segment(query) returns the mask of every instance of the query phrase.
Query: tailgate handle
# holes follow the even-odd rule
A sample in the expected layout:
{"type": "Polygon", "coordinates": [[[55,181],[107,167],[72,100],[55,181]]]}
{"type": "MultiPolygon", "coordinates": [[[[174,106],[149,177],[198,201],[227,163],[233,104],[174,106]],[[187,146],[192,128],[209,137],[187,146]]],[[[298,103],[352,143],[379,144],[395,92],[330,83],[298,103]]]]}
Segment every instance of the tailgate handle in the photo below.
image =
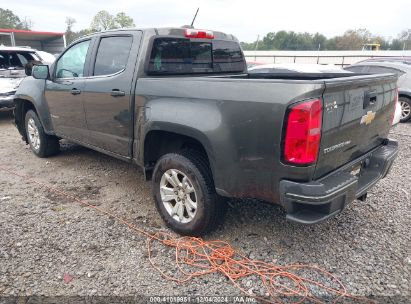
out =
{"type": "Polygon", "coordinates": [[[374,91],[371,91],[365,92],[364,100],[363,105],[363,109],[365,109],[370,106],[373,105],[374,105],[377,100],[377,93],[374,89],[374,91]]]}

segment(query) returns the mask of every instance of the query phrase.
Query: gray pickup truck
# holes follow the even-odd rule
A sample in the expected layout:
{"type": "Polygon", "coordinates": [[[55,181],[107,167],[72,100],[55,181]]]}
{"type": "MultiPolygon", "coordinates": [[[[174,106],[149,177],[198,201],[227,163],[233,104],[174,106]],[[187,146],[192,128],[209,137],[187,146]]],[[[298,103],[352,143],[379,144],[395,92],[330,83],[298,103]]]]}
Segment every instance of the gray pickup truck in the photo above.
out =
{"type": "Polygon", "coordinates": [[[154,28],[139,30],[113,30],[85,36],[71,44],[51,66],[41,65],[33,67],[33,74],[22,82],[16,94],[15,123],[21,135],[38,157],[46,157],[59,152],[59,139],[65,139],[140,166],[146,178],[152,180],[154,199],[159,212],[168,226],[182,234],[200,235],[215,227],[224,214],[225,198],[255,198],[279,204],[286,210],[288,220],[305,224],[316,223],[335,215],[355,199],[365,200],[368,189],[387,174],[397,154],[398,144],[387,138],[397,103],[396,75],[326,74],[283,73],[279,75],[266,73],[248,75],[244,57],[237,39],[230,34],[189,28],[154,28]]]}

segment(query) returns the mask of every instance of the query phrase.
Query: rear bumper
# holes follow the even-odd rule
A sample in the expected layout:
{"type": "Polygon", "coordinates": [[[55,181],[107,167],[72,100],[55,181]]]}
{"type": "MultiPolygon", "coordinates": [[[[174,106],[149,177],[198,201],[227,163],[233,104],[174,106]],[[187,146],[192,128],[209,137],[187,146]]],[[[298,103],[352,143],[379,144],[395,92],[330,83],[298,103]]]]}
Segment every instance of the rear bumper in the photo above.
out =
{"type": "Polygon", "coordinates": [[[307,183],[302,183],[285,180],[280,181],[280,197],[281,203],[287,211],[287,219],[291,221],[306,224],[314,224],[320,222],[337,214],[342,211],[347,204],[367,193],[367,190],[387,175],[398,152],[398,142],[389,139],[386,144],[375,149],[337,170],[318,180],[307,183]],[[360,165],[361,163],[361,170],[359,174],[354,175],[350,172],[360,165]]]}

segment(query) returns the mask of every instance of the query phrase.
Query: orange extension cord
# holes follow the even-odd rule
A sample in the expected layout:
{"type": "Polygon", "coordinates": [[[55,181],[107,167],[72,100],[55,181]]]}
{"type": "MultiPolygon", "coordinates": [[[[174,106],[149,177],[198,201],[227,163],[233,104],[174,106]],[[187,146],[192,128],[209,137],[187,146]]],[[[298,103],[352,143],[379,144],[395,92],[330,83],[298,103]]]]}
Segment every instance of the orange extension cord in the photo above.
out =
{"type": "Polygon", "coordinates": [[[16,176],[33,183],[49,191],[93,209],[98,212],[116,220],[133,231],[148,237],[147,246],[149,260],[153,267],[166,279],[180,283],[186,282],[193,278],[212,273],[222,273],[245,295],[265,303],[335,303],[346,300],[373,303],[373,301],[362,297],[358,297],[348,294],[346,289],[340,280],[335,276],[327,271],[315,266],[296,264],[282,266],[258,260],[251,259],[237,252],[229,243],[222,241],[208,241],[195,237],[188,237],[174,238],[171,234],[159,232],[153,234],[130,223],[126,220],[110,212],[84,201],[77,197],[57,188],[37,181],[24,174],[18,173],[0,166],[0,171],[16,176]],[[181,277],[167,275],[153,260],[153,245],[154,241],[175,249],[175,261],[181,277]],[[261,285],[265,291],[265,295],[258,296],[250,293],[241,284],[241,280],[247,277],[259,277],[261,285]],[[308,272],[311,276],[316,275],[329,282],[328,286],[316,280],[311,279],[306,275],[298,274],[298,271],[308,272]],[[313,289],[320,295],[314,295],[313,289]],[[337,287],[329,287],[333,284],[337,287]]]}

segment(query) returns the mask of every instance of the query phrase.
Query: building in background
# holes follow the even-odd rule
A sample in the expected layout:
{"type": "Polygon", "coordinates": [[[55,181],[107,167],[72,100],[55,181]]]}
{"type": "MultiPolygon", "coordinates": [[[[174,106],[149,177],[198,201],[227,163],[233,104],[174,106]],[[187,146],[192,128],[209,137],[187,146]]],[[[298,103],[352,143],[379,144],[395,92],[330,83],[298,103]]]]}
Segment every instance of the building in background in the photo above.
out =
{"type": "Polygon", "coordinates": [[[65,34],[60,32],[52,32],[32,31],[28,30],[6,29],[0,29],[0,45],[9,46],[29,47],[37,50],[55,54],[61,53],[66,46],[65,34]]]}

